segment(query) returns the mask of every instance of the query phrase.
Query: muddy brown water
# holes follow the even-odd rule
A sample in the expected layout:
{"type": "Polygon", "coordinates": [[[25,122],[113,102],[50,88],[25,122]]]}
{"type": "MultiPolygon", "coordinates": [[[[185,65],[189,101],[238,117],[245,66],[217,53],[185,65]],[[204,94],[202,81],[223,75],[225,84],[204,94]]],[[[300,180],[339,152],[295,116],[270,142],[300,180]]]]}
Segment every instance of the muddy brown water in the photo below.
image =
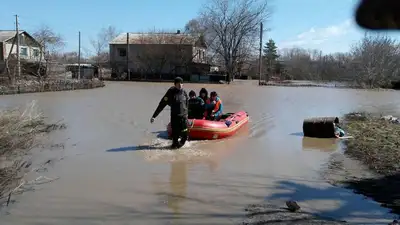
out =
{"type": "Polygon", "coordinates": [[[63,119],[69,128],[50,134],[49,140],[55,143],[64,143],[64,150],[47,150],[36,154],[35,165],[49,158],[64,157],[45,171],[30,176],[61,177],[57,181],[37,186],[35,191],[30,191],[15,197],[16,202],[6,209],[2,209],[1,224],[76,224],[231,224],[241,222],[246,204],[267,202],[273,202],[282,207],[287,199],[296,200],[306,211],[353,222],[370,222],[378,224],[394,217],[377,204],[347,190],[329,185],[320,177],[318,172],[333,152],[337,152],[340,146],[338,141],[305,139],[301,136],[303,118],[317,116],[339,116],[347,112],[359,110],[382,111],[394,114],[400,112],[400,92],[390,91],[374,91],[320,88],[258,87],[254,82],[242,81],[232,85],[218,85],[184,84],[187,90],[193,89],[197,91],[204,86],[210,91],[216,90],[222,98],[226,113],[245,109],[251,117],[250,123],[236,136],[228,140],[190,142],[177,152],[164,149],[170,142],[165,139],[165,127],[168,122],[169,108],[165,109],[152,125],[148,121],[162,95],[171,84],[123,82],[109,82],[105,88],[70,92],[42,93],[0,97],[0,106],[17,106],[36,100],[50,122],[63,119]]]}

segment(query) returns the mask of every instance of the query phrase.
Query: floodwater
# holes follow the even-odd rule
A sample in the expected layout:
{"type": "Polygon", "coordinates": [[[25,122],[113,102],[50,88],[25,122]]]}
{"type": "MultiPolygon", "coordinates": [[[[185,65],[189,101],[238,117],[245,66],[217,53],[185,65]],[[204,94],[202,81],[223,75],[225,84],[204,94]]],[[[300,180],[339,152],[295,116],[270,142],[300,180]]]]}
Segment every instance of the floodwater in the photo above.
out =
{"type": "MultiPolygon", "coordinates": [[[[170,141],[164,139],[169,116],[169,108],[164,109],[153,125],[149,123],[150,116],[170,84],[123,82],[109,82],[105,88],[70,92],[44,93],[0,97],[0,105],[5,106],[17,106],[35,100],[51,122],[63,119],[69,128],[50,134],[51,143],[64,143],[64,149],[43,151],[37,154],[34,163],[38,164],[50,158],[63,159],[56,162],[46,171],[31,176],[61,177],[57,181],[37,186],[35,191],[29,191],[14,197],[16,203],[3,210],[1,224],[29,224],[85,224],[232,224],[241,222],[246,204],[259,203],[265,201],[274,202],[281,208],[288,199],[297,200],[304,210],[353,222],[370,222],[376,225],[394,216],[377,204],[347,190],[331,186],[322,179],[318,172],[333,152],[338,151],[339,143],[331,140],[324,141],[302,138],[302,119],[315,116],[339,116],[350,111],[364,110],[385,112],[394,114],[400,112],[400,92],[390,91],[374,91],[320,88],[258,87],[251,81],[228,85],[206,85],[209,91],[216,90],[224,101],[226,113],[245,109],[251,117],[250,123],[236,137],[221,141],[208,141],[190,142],[182,149],[175,151],[165,150],[170,141]]],[[[184,88],[198,91],[204,85],[187,83],[184,88]]]]}

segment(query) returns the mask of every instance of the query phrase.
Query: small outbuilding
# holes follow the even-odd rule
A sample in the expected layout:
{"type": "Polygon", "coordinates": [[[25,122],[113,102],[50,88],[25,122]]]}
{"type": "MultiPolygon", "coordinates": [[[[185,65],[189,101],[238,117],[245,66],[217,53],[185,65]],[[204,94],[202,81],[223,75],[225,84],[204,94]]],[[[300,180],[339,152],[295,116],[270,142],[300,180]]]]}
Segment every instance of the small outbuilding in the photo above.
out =
{"type": "Polygon", "coordinates": [[[66,71],[68,71],[72,72],[72,78],[75,79],[76,79],[80,76],[81,79],[91,79],[98,76],[99,71],[97,66],[90,64],[80,64],[74,63],[76,64],[67,64],[66,67],[66,71]],[[79,73],[79,69],[77,68],[80,68],[80,75],[79,73]]]}

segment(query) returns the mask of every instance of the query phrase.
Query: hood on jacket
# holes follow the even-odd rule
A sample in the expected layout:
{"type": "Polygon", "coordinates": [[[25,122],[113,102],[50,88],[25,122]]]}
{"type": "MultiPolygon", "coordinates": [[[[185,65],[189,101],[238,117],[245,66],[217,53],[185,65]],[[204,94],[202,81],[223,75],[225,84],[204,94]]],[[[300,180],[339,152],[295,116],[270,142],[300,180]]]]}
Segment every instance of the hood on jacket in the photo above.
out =
{"type": "Polygon", "coordinates": [[[205,88],[201,88],[200,93],[199,91],[199,95],[200,97],[202,93],[205,93],[205,95],[208,99],[208,92],[205,88]]]}

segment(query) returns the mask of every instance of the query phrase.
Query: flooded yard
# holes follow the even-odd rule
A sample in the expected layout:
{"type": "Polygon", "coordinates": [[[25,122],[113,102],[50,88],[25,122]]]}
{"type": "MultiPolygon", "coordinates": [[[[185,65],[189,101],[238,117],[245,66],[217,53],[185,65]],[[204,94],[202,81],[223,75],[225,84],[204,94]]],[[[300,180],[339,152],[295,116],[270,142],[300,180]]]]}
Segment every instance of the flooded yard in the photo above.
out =
{"type": "Polygon", "coordinates": [[[230,85],[216,85],[184,84],[187,91],[192,89],[198,92],[203,85],[210,91],[216,90],[224,103],[225,113],[246,110],[250,116],[250,123],[236,136],[227,140],[190,142],[181,149],[173,152],[164,148],[171,143],[165,137],[166,126],[169,121],[169,108],[165,109],[152,125],[148,121],[162,96],[171,84],[123,82],[109,82],[105,88],[70,92],[42,93],[0,97],[0,106],[17,106],[36,100],[48,120],[55,121],[62,119],[68,125],[67,129],[50,134],[51,142],[65,144],[62,151],[43,151],[35,157],[35,164],[53,157],[59,159],[47,172],[42,172],[36,176],[61,177],[57,181],[39,186],[34,190],[15,197],[17,202],[2,210],[1,221],[5,224],[31,225],[36,224],[178,224],[236,224],[243,220],[244,210],[247,204],[256,204],[265,201],[283,207],[287,199],[296,200],[305,211],[352,222],[386,223],[394,217],[377,204],[348,190],[331,186],[319,173],[334,152],[339,152],[340,145],[339,141],[304,139],[301,134],[303,118],[318,116],[340,116],[347,112],[364,110],[396,114],[400,113],[400,92],[321,88],[259,87],[253,82],[246,82],[230,85]]]}

